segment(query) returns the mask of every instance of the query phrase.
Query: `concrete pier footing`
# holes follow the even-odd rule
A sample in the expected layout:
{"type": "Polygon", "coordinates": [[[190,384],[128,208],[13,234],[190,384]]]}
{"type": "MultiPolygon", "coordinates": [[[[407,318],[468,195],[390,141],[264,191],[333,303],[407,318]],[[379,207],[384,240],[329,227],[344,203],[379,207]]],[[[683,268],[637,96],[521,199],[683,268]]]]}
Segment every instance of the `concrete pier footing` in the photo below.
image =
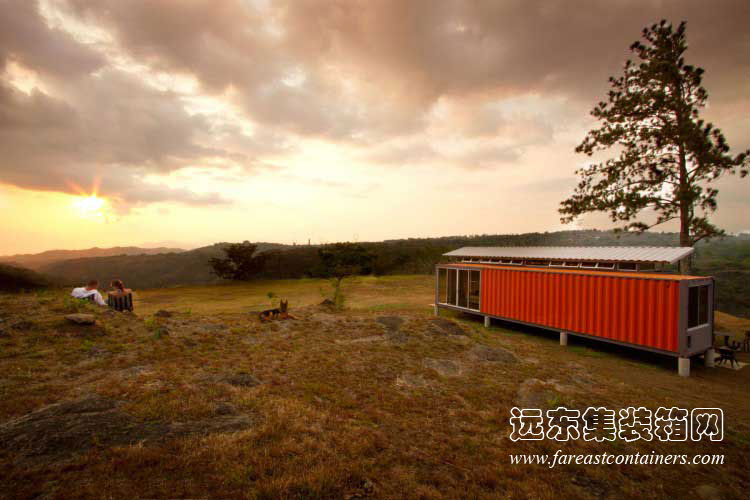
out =
{"type": "Polygon", "coordinates": [[[564,332],[560,332],[560,345],[563,346],[567,346],[568,342],[568,334],[564,332]]]}
{"type": "Polygon", "coordinates": [[[491,324],[491,318],[488,316],[484,316],[484,326],[485,328],[489,328],[491,324]]]}
{"type": "Polygon", "coordinates": [[[678,372],[679,376],[685,377],[689,377],[690,373],[690,358],[678,357],[678,372]]]}
{"type": "Polygon", "coordinates": [[[715,367],[716,358],[717,357],[716,352],[716,351],[712,348],[706,351],[704,355],[704,360],[706,368],[707,367],[711,367],[711,368],[715,367]]]}

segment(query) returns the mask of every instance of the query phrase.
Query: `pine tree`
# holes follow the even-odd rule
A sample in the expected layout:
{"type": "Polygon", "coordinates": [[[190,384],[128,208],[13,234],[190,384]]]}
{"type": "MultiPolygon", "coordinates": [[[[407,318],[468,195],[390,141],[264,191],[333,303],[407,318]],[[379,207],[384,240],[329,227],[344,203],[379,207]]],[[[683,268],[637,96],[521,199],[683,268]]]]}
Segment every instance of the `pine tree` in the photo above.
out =
{"type": "MultiPolygon", "coordinates": [[[[637,41],[629,48],[638,58],[638,63],[627,60],[622,77],[609,79],[611,88],[606,102],[599,102],[591,113],[600,123],[600,127],[590,131],[575,151],[591,156],[596,152],[613,148],[619,153],[617,157],[576,170],[581,179],[572,196],[560,204],[561,221],[567,224],[586,212],[607,211],[612,221],[626,223],[619,230],[642,232],[670,220],[679,220],[681,246],[692,246],[701,240],[723,235],[724,231],[712,224],[708,216],[717,209],[717,189],[710,184],[727,172],[745,177],[750,163],[750,150],[733,156],[721,131],[700,118],[700,112],[706,105],[708,94],[701,84],[704,70],[685,63],[684,55],[687,49],[686,23],[682,22],[677,29],[663,20],[643,30],[644,43],[637,41]],[[648,224],[638,219],[645,212],[654,212],[656,220],[648,224]]],[[[689,261],[683,261],[681,271],[687,274],[690,270],[689,261]]]]}

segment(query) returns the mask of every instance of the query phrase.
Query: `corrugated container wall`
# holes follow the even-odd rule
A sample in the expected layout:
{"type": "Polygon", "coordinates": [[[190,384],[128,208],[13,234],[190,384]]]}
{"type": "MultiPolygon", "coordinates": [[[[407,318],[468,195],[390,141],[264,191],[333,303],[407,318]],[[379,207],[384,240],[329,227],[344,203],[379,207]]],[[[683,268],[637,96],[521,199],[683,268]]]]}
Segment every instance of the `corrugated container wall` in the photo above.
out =
{"type": "Polygon", "coordinates": [[[625,279],[613,276],[540,272],[484,268],[482,272],[481,305],[482,313],[567,331],[593,335],[614,341],[640,345],[661,350],[674,352],[678,350],[679,296],[679,282],[672,280],[640,279],[636,277],[625,279]]]}

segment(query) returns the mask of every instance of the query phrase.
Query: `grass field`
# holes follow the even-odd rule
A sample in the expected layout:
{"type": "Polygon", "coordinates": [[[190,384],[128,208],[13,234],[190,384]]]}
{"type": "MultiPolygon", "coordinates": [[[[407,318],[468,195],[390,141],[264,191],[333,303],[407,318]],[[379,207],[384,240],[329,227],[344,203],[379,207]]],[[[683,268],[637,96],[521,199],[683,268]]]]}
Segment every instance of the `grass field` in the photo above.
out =
{"type": "MultiPolygon", "coordinates": [[[[575,338],[564,348],[554,333],[505,325],[485,329],[478,318],[442,312],[439,321],[432,317],[432,278],[421,275],[355,279],[346,284],[347,309],[338,313],[318,305],[328,291],[328,282],[317,280],[274,281],[210,287],[181,287],[138,292],[135,314],[120,314],[71,301],[62,290],[0,297],[0,497],[223,498],[455,498],[500,497],[515,498],[663,498],[667,497],[744,498],[750,485],[750,369],[706,368],[694,360],[691,378],[678,378],[674,359],[575,338]],[[560,406],[583,410],[588,407],[716,407],[724,409],[724,441],[675,442],[511,441],[510,410],[513,406],[548,409],[560,406]],[[559,449],[565,454],[724,454],[724,465],[511,465],[510,454],[554,454],[559,449]],[[253,312],[270,306],[269,292],[288,299],[296,319],[262,324],[253,312]],[[72,311],[96,314],[96,326],[74,325],[63,318],[72,311]]],[[[741,333],[743,321],[727,315],[718,319],[741,333]]]]}

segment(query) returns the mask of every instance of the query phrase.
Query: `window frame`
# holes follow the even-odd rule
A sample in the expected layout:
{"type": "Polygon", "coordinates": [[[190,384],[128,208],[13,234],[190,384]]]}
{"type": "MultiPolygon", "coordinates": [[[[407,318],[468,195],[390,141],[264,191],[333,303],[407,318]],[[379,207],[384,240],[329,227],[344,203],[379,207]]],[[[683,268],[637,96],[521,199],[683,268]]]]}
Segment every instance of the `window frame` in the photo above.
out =
{"type": "Polygon", "coordinates": [[[711,312],[712,298],[710,292],[710,284],[700,284],[687,287],[687,307],[686,330],[689,331],[706,327],[710,325],[712,316],[711,312]],[[691,325],[691,314],[693,310],[691,298],[693,290],[696,296],[695,312],[697,324],[691,325]],[[705,305],[705,309],[702,309],[701,305],[705,305]],[[700,317],[704,314],[705,318],[700,317]],[[706,320],[701,323],[702,319],[706,320]]]}

